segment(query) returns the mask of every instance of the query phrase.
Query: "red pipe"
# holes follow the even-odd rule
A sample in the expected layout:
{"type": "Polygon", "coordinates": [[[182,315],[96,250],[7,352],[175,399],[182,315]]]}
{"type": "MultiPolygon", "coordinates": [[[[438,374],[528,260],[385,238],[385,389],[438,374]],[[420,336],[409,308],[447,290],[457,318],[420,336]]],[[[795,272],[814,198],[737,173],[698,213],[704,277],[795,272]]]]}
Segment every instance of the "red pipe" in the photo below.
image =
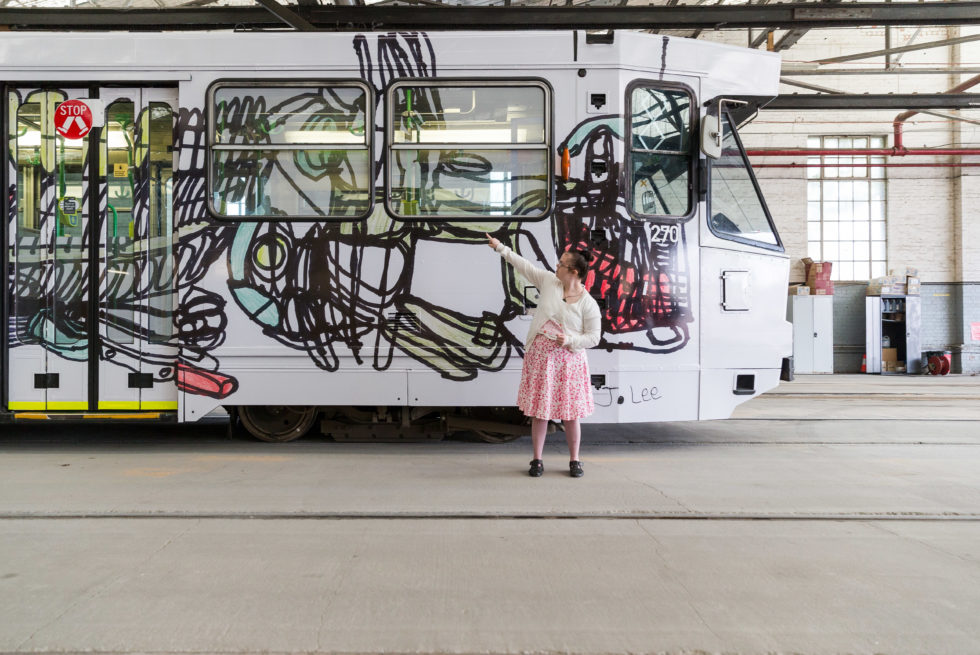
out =
{"type": "MultiPolygon", "coordinates": [[[[919,167],[926,168],[947,167],[951,168],[974,167],[980,167],[980,163],[882,163],[869,165],[875,167],[919,167]]],[[[752,169],[767,168],[817,168],[840,167],[840,164],[801,164],[796,162],[785,164],[752,164],[752,169]]],[[[855,167],[867,167],[867,164],[862,164],[855,167]]],[[[856,165],[850,164],[843,165],[850,167],[856,165]]]]}
{"type": "Polygon", "coordinates": [[[761,149],[747,150],[746,154],[750,156],[849,156],[857,155],[898,156],[933,156],[954,155],[961,156],[980,155],[980,148],[921,148],[917,149],[897,148],[834,149],[807,149],[761,149]]]}
{"type": "MultiPolygon", "coordinates": [[[[907,150],[904,148],[903,139],[902,127],[905,121],[919,112],[915,110],[910,110],[897,115],[893,121],[894,139],[894,149],[899,156],[907,154],[907,150]]],[[[944,93],[960,93],[980,83],[980,74],[948,90],[944,93]]]]}

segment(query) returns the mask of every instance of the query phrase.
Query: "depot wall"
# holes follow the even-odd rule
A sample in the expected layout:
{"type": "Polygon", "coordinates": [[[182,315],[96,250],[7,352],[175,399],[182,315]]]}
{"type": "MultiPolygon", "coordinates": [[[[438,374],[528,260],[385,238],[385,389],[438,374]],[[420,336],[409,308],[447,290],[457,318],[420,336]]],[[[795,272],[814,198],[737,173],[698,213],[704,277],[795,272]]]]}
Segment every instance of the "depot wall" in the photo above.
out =
{"type": "MultiPolygon", "coordinates": [[[[980,340],[972,340],[972,325],[980,322],[980,156],[947,157],[891,157],[885,161],[922,166],[886,168],[887,267],[891,268],[918,267],[922,281],[922,341],[924,349],[951,350],[954,354],[954,371],[980,372],[980,340]],[[977,167],[954,168],[933,165],[972,162],[977,167]]],[[[797,81],[847,93],[942,93],[975,75],[936,74],[793,75],[794,69],[814,68],[812,62],[842,55],[880,50],[886,46],[884,29],[843,29],[809,31],[790,49],[783,51],[783,94],[815,92],[785,82],[797,81]]],[[[870,111],[843,110],[796,112],[763,110],[742,134],[746,148],[806,148],[808,136],[885,136],[887,147],[893,147],[893,121],[902,108],[870,111]]],[[[762,167],[756,171],[793,265],[790,280],[803,281],[802,258],[807,255],[806,213],[807,169],[762,167]]],[[[903,133],[906,148],[980,147],[980,110],[941,111],[975,123],[920,113],[906,121],[903,133]]],[[[839,285],[835,305],[835,368],[840,372],[859,371],[863,345],[864,320],[863,281],[839,285]]],[[[980,68],[980,41],[902,53],[895,65],[940,68],[955,66],[980,68]]],[[[893,28],[891,47],[905,45],[912,38],[918,44],[980,34],[978,27],[944,28],[927,27],[916,33],[916,28],[893,28]]],[[[884,56],[843,63],[825,64],[819,68],[862,70],[884,69],[884,56]]],[[[744,46],[748,42],[746,32],[707,33],[700,37],[744,46]]],[[[753,157],[753,165],[805,163],[805,157],[753,157]]]]}

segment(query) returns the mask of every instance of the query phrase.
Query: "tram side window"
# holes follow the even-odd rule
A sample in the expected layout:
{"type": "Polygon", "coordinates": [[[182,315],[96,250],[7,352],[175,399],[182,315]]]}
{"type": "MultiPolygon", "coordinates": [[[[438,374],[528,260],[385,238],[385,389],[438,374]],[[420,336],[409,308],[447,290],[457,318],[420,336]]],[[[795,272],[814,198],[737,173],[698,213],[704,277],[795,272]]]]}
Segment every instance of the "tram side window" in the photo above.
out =
{"type": "Polygon", "coordinates": [[[729,116],[725,115],[723,122],[722,156],[711,163],[709,225],[713,232],[719,236],[736,240],[756,242],[770,246],[781,247],[752,171],[729,116]]]}
{"type": "Polygon", "coordinates": [[[630,98],[630,135],[631,207],[634,214],[642,216],[685,216],[691,211],[691,128],[690,123],[691,95],[683,90],[640,86],[633,89],[630,98]]]}
{"type": "Polygon", "coordinates": [[[394,85],[388,96],[388,205],[391,212],[403,218],[483,218],[490,216],[533,218],[545,216],[551,205],[551,173],[552,169],[549,89],[540,82],[420,82],[414,80],[394,85]]]}
{"type": "Polygon", "coordinates": [[[220,83],[212,87],[209,97],[210,153],[209,193],[212,212],[223,217],[277,218],[281,219],[362,218],[370,212],[373,184],[371,142],[372,129],[367,114],[369,94],[361,83],[292,83],[281,85],[254,86],[236,83],[220,83]]]}

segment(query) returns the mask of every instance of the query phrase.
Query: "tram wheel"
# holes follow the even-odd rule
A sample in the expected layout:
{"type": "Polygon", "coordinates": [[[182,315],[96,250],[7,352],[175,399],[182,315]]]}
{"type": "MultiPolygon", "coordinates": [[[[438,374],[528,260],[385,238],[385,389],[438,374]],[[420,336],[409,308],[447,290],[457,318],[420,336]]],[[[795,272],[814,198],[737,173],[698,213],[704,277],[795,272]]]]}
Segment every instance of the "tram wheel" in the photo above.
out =
{"type": "Polygon", "coordinates": [[[493,432],[478,430],[473,431],[482,441],[489,443],[505,443],[513,441],[524,435],[493,432]]]}
{"type": "Polygon", "coordinates": [[[316,407],[310,406],[243,406],[238,408],[238,413],[242,424],[253,437],[266,442],[288,442],[304,436],[314,424],[318,413],[316,407]]]}

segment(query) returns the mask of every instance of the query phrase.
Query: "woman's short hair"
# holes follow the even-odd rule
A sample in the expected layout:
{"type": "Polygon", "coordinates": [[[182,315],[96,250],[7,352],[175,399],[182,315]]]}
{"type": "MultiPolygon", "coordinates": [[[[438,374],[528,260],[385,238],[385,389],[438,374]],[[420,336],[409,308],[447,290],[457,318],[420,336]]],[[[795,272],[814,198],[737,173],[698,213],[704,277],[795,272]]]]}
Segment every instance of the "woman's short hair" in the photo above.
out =
{"type": "Polygon", "coordinates": [[[589,264],[594,258],[590,252],[576,249],[570,249],[565,253],[570,255],[568,266],[576,272],[581,280],[585,281],[589,268],[589,264]]]}

